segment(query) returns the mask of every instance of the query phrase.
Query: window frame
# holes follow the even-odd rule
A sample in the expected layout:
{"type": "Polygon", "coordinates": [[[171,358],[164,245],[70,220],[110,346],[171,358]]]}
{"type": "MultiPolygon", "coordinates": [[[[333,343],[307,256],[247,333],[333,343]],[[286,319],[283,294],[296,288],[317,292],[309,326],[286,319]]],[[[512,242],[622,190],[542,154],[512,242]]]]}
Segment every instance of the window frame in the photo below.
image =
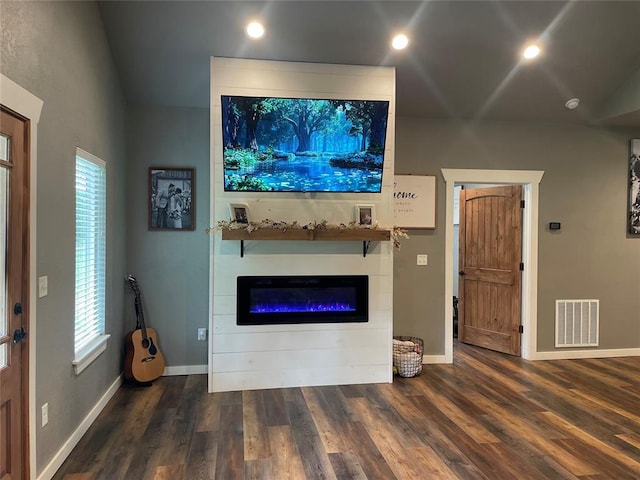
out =
{"type": "MultiPolygon", "coordinates": [[[[96,156],[78,147],[76,149],[74,175],[75,207],[75,213],[74,286],[74,358],[72,362],[76,376],[78,375],[106,350],[106,345],[110,335],[105,333],[106,329],[106,296],[107,216],[107,163],[96,156]],[[92,254],[92,260],[98,259],[94,266],[86,269],[99,276],[97,280],[83,283],[82,287],[90,286],[93,295],[97,296],[98,307],[93,319],[90,320],[90,328],[96,331],[89,339],[79,344],[78,331],[78,298],[79,294],[78,275],[78,181],[80,161],[85,163],[85,169],[90,164],[100,169],[104,181],[100,184],[95,182],[91,200],[96,204],[100,203],[98,209],[101,218],[92,218],[91,227],[98,227],[98,233],[89,239],[95,243],[99,243],[92,254]],[[101,194],[101,198],[96,197],[101,194]],[[102,237],[100,241],[97,237],[102,237]]],[[[82,322],[87,322],[86,317],[82,322]]],[[[83,314],[87,314],[86,310],[83,314]]]]}

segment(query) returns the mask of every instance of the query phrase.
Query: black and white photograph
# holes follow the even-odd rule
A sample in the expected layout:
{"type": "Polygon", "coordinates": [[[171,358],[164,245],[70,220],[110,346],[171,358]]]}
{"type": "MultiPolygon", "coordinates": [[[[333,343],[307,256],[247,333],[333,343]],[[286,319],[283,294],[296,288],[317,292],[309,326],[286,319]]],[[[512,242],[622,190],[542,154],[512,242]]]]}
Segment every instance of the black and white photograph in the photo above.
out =
{"type": "Polygon", "coordinates": [[[149,230],[195,230],[195,214],[194,189],[195,181],[193,168],[150,167],[149,172],[149,230]]]}
{"type": "Polygon", "coordinates": [[[231,217],[231,220],[237,222],[235,223],[248,224],[250,221],[250,216],[249,209],[247,204],[231,203],[229,205],[231,217]]]}
{"type": "Polygon", "coordinates": [[[373,226],[375,222],[375,205],[356,205],[356,220],[359,225],[369,226],[373,226]]]}
{"type": "Polygon", "coordinates": [[[629,185],[629,201],[628,234],[635,236],[640,236],[640,139],[633,139],[630,143],[629,185]]]}

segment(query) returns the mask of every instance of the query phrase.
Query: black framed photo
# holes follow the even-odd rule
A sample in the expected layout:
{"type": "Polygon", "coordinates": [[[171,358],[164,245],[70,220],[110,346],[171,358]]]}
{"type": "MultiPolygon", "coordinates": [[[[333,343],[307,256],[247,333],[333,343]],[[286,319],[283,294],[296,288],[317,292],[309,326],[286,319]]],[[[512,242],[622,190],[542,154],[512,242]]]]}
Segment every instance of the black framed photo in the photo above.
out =
{"type": "Polygon", "coordinates": [[[149,230],[182,230],[193,231],[195,227],[195,173],[193,168],[153,167],[149,167],[149,191],[148,220],[149,230]]]}
{"type": "Polygon", "coordinates": [[[640,237],[640,139],[633,139],[630,143],[629,178],[629,200],[628,223],[628,231],[629,235],[640,237]]]}

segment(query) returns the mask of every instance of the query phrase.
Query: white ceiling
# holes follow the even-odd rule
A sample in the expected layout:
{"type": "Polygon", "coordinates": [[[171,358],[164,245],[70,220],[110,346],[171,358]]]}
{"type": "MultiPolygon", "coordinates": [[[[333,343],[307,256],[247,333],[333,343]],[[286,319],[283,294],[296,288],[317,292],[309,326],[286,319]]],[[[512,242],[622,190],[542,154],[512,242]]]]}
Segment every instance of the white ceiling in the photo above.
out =
{"type": "Polygon", "coordinates": [[[640,126],[640,1],[389,1],[360,1],[279,1],[259,2],[237,1],[119,1],[99,2],[101,14],[128,101],[134,104],[199,107],[209,107],[209,64],[211,56],[348,64],[396,66],[397,72],[397,115],[436,118],[526,120],[640,126]],[[523,64],[518,56],[526,40],[540,38],[545,52],[537,62],[523,64]],[[246,39],[243,28],[249,18],[261,18],[268,32],[260,41],[246,39]],[[408,48],[403,52],[390,51],[390,36],[401,29],[412,39],[408,48]],[[583,103],[573,112],[564,107],[565,100],[578,96],[583,103]]]}

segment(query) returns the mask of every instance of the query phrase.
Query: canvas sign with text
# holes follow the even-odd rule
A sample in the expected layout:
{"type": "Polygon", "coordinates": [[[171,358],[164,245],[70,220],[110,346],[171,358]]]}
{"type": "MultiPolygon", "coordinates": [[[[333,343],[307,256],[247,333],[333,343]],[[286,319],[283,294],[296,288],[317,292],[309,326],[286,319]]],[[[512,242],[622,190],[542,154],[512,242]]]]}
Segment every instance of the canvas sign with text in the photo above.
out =
{"type": "Polygon", "coordinates": [[[395,175],[394,180],[394,213],[395,225],[402,228],[429,229],[435,229],[436,225],[436,177],[431,175],[395,175]]]}

